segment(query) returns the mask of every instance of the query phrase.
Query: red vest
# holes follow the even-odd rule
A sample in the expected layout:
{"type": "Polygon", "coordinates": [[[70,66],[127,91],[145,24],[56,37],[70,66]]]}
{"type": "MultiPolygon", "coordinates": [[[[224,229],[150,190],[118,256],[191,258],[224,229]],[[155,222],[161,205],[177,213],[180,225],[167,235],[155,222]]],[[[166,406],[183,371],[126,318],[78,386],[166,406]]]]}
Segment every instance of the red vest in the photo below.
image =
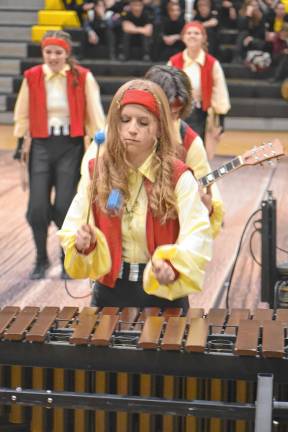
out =
{"type": "MultiPolygon", "coordinates": [[[[46,93],[42,65],[38,65],[27,70],[24,74],[28,84],[29,90],[29,111],[30,133],[32,138],[48,138],[48,121],[46,97],[46,93]]],[[[79,73],[78,80],[78,86],[73,84],[74,77],[70,69],[67,73],[67,90],[70,118],[70,137],[85,136],[84,130],[85,114],[86,105],[85,100],[85,82],[88,69],[81,67],[77,65],[76,67],[79,73]]]]}
{"type": "Polygon", "coordinates": [[[179,131],[182,145],[177,147],[177,158],[186,163],[187,155],[188,152],[191,146],[195,139],[198,135],[186,122],[181,119],[180,122],[179,127],[179,131]]]}
{"type": "Polygon", "coordinates": [[[188,152],[191,145],[195,139],[195,138],[199,136],[184,120],[181,120],[180,123],[180,134],[184,148],[185,148],[186,152],[188,152]]]}
{"type": "MultiPolygon", "coordinates": [[[[203,66],[201,66],[201,80],[202,102],[202,107],[203,111],[207,111],[211,105],[211,101],[213,82],[213,77],[212,72],[214,63],[216,59],[209,54],[205,53],[205,62],[203,66]]],[[[178,69],[183,70],[184,64],[183,51],[173,56],[169,59],[172,65],[178,69]]]]}
{"type": "MultiPolygon", "coordinates": [[[[103,212],[101,210],[97,204],[93,203],[92,207],[95,224],[104,234],[108,244],[111,257],[112,265],[111,271],[100,279],[100,282],[109,287],[113,288],[120,272],[122,257],[121,216],[113,216],[103,212]]],[[[153,216],[150,206],[148,205],[146,223],[146,235],[148,250],[151,256],[157,247],[166,244],[174,244],[178,238],[179,230],[179,223],[178,219],[168,219],[165,224],[161,224],[159,218],[153,216]]],[[[185,171],[189,169],[184,163],[179,160],[175,160],[173,170],[173,178],[172,180],[175,187],[179,178],[185,171]]],[[[144,183],[148,198],[153,185],[148,179],[144,179],[144,183]]],[[[94,168],[95,159],[91,159],[89,163],[90,176],[92,177],[94,168]]]]}

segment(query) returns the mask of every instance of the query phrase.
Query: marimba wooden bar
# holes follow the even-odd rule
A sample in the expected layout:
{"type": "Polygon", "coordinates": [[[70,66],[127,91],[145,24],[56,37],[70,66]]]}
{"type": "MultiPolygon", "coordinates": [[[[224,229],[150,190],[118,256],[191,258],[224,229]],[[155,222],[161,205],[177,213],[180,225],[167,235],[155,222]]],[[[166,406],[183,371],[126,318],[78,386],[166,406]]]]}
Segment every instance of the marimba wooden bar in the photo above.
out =
{"type": "MultiPolygon", "coordinates": [[[[255,401],[257,374],[274,374],[275,398],[280,401],[288,400],[287,342],[288,310],[280,309],[276,311],[261,309],[252,312],[246,309],[211,309],[206,315],[201,308],[189,309],[185,315],[181,309],[170,309],[148,308],[140,311],[136,308],[102,308],[85,307],[80,311],[74,307],[46,307],[42,310],[37,307],[28,306],[23,309],[8,306],[0,310],[0,367],[1,376],[0,401],[3,405],[3,421],[25,425],[30,432],[46,431],[59,432],[73,431],[118,432],[223,432],[249,432],[253,430],[253,419],[247,413],[255,401]],[[201,415],[193,416],[196,401],[206,401],[207,409],[196,409],[201,415]],[[232,410],[220,409],[231,404],[232,410]],[[94,396],[96,408],[90,403],[94,396]],[[70,410],[67,406],[67,400],[71,400],[70,410]],[[220,410],[222,415],[214,416],[220,410]],[[164,410],[161,416],[161,403],[164,410]]],[[[288,422],[282,418],[278,431],[283,432],[288,430],[288,422]]]]}

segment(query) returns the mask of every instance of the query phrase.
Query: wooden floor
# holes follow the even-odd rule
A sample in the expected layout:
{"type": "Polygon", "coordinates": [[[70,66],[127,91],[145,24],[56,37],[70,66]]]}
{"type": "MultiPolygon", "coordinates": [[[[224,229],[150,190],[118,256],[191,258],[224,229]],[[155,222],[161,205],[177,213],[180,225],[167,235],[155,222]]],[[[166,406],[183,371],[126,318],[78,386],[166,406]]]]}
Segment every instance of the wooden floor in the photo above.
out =
{"type": "MultiPolygon", "coordinates": [[[[28,305],[44,306],[49,305],[65,306],[72,305],[84,306],[89,304],[90,287],[87,280],[68,281],[67,286],[74,299],[66,292],[64,283],[60,278],[59,246],[54,225],[50,228],[48,244],[49,256],[52,264],[45,280],[37,281],[30,281],[28,275],[34,263],[34,248],[30,230],[25,219],[27,192],[21,190],[18,163],[12,160],[12,149],[15,145],[11,127],[0,127],[0,251],[0,307],[7,305],[18,305],[22,307],[28,305]]],[[[191,306],[204,307],[206,311],[213,306],[224,307],[226,294],[223,284],[229,274],[238,246],[241,235],[247,220],[254,211],[261,208],[261,201],[267,197],[267,190],[271,190],[277,202],[277,243],[280,248],[288,251],[288,201],[287,197],[288,171],[288,160],[284,157],[274,166],[266,166],[246,167],[236,171],[218,182],[225,205],[226,211],[223,230],[214,243],[214,256],[208,267],[203,291],[190,297],[191,306]]],[[[229,299],[229,307],[236,307],[254,309],[261,304],[261,285],[259,265],[253,261],[249,249],[249,241],[255,226],[251,222],[245,237],[233,279],[229,299]]],[[[254,146],[275,137],[275,134],[239,133],[227,132],[217,150],[217,155],[212,163],[214,168],[230,159],[232,155],[239,154],[254,146]]],[[[260,258],[260,233],[253,235],[252,249],[259,261],[260,258]]],[[[288,259],[288,255],[278,250],[277,257],[278,264],[288,259]]],[[[287,147],[288,141],[288,134],[276,134],[287,147]]],[[[254,220],[260,219],[258,213],[254,220]]]]}

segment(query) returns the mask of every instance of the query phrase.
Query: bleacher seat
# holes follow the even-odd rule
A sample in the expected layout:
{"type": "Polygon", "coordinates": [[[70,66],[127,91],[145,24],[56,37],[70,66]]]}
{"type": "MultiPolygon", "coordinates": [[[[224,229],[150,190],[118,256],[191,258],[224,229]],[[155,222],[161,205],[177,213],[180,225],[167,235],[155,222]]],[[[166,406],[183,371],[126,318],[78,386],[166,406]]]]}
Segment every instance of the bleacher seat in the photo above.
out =
{"type": "MultiPolygon", "coordinates": [[[[76,12],[71,10],[66,10],[62,0],[45,0],[45,10],[38,11],[38,24],[32,27],[31,32],[31,38],[33,42],[40,42],[43,36],[47,31],[52,30],[60,30],[66,27],[75,28],[80,28],[81,24],[78,17],[76,12]]],[[[77,0],[78,5],[79,4],[83,3],[83,0],[77,0]]]]}
{"type": "Polygon", "coordinates": [[[77,15],[75,11],[61,10],[42,10],[38,12],[38,24],[41,25],[68,27],[80,27],[80,23],[77,15]]]}
{"type": "Polygon", "coordinates": [[[46,32],[51,30],[56,31],[60,30],[63,28],[60,26],[45,26],[35,25],[37,26],[33,26],[31,30],[31,38],[33,42],[39,42],[43,39],[42,38],[46,32]]]}
{"type": "MultiPolygon", "coordinates": [[[[45,0],[45,10],[65,10],[65,7],[62,0],[45,0]]],[[[81,5],[83,2],[83,0],[76,0],[77,5],[81,5]]],[[[67,0],[67,4],[68,4],[72,1],[67,0]]]]}
{"type": "Polygon", "coordinates": [[[62,0],[45,0],[45,10],[64,10],[65,8],[63,4],[62,0]]]}

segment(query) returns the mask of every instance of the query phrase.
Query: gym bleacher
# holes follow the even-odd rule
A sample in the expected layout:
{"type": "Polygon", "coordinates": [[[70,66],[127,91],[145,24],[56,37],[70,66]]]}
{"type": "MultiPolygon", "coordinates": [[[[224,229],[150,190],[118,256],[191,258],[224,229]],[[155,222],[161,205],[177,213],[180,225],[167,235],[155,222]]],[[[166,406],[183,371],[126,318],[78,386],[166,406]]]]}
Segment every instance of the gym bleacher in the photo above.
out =
{"type": "MultiPolygon", "coordinates": [[[[12,124],[12,113],[24,70],[36,64],[41,62],[41,52],[39,42],[47,30],[56,29],[64,29],[71,34],[73,41],[73,52],[82,65],[89,68],[95,76],[100,87],[103,105],[106,112],[113,95],[119,86],[128,79],[132,77],[143,76],[152,63],[159,63],[157,49],[151,49],[151,62],[144,62],[136,58],[122,62],[118,60],[110,60],[107,47],[100,44],[93,48],[93,58],[88,57],[85,31],[75,10],[65,10],[62,0],[26,0],[19,5],[18,0],[0,0],[0,123],[12,124]]],[[[220,28],[218,32],[219,47],[218,52],[218,58],[222,64],[228,85],[232,107],[226,118],[226,128],[240,130],[288,130],[288,102],[284,100],[281,91],[282,82],[270,82],[273,70],[271,67],[262,71],[253,72],[243,63],[233,62],[235,46],[238,31],[234,28],[220,28]]]]}

